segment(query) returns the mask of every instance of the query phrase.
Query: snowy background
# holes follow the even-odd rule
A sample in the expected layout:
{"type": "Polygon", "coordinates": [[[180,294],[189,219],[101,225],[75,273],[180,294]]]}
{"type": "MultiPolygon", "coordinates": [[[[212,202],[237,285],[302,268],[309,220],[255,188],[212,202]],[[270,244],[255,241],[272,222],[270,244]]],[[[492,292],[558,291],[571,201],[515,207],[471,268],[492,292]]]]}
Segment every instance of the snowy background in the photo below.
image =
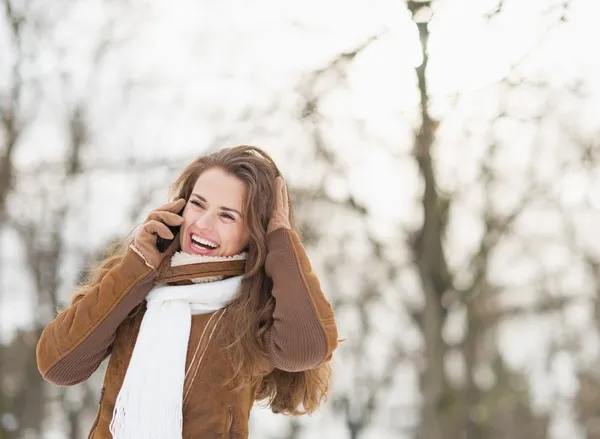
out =
{"type": "Polygon", "coordinates": [[[335,375],[329,400],[313,417],[287,418],[257,407],[251,422],[251,438],[361,438],[600,438],[600,167],[600,57],[594,43],[600,37],[598,0],[375,0],[279,2],[271,0],[124,1],[100,0],[0,0],[0,439],[85,438],[96,410],[103,369],[82,385],[64,390],[41,382],[35,363],[35,344],[43,326],[67,303],[75,285],[110,243],[129,235],[150,209],[167,201],[167,187],[182,167],[198,155],[224,147],[251,143],[271,152],[287,179],[311,260],[336,311],[342,342],[334,358],[335,375]]]}

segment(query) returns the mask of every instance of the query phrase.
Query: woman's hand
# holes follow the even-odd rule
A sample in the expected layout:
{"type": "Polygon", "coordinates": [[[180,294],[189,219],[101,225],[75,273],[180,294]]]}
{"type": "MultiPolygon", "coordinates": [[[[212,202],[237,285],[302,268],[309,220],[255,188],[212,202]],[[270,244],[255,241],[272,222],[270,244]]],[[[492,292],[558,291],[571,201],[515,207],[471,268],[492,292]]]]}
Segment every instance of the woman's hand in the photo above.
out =
{"type": "MultiPolygon", "coordinates": [[[[182,217],[177,214],[185,207],[185,199],[181,198],[162,206],[150,212],[134,238],[133,245],[153,268],[157,268],[162,260],[170,252],[160,253],[156,246],[157,236],[170,240],[176,238],[167,226],[180,226],[184,221],[182,217]]],[[[171,245],[175,245],[175,240],[171,245]]]]}
{"type": "Polygon", "coordinates": [[[286,184],[282,176],[278,176],[275,181],[275,196],[276,196],[274,209],[267,227],[267,234],[280,228],[284,228],[291,229],[291,226],[289,216],[289,209],[287,189],[286,184]]]}

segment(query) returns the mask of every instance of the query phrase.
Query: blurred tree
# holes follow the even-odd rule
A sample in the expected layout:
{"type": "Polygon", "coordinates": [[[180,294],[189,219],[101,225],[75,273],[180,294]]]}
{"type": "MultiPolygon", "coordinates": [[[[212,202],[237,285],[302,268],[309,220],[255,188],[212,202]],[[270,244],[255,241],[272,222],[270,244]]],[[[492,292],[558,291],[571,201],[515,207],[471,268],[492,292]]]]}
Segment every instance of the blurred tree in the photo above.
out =
{"type": "MultiPolygon", "coordinates": [[[[373,38],[353,51],[342,53],[326,66],[307,76],[299,90],[303,101],[298,114],[306,123],[313,140],[314,155],[326,170],[317,188],[298,195],[306,232],[322,253],[324,246],[337,249],[328,252],[323,270],[331,290],[338,293],[336,309],[343,322],[347,313],[355,317],[343,327],[353,327],[347,341],[341,345],[338,366],[341,370],[332,408],[345,419],[350,439],[359,438],[369,427],[380,432],[384,412],[397,421],[388,424],[386,438],[394,431],[426,439],[449,437],[474,439],[515,437],[547,438],[549,433],[550,415],[534,408],[527,375],[506,365],[498,346],[498,326],[524,315],[545,316],[561,312],[573,302],[555,284],[535,279],[531,285],[534,291],[529,305],[506,306],[500,298],[512,293],[511,280],[490,271],[503,258],[506,245],[520,239],[518,224],[541,204],[552,203],[559,208],[548,180],[537,178],[546,164],[536,160],[547,149],[545,144],[533,143],[516,199],[507,210],[505,201],[496,194],[514,178],[502,165],[502,149],[508,149],[507,139],[499,134],[498,126],[506,121],[523,122],[541,133],[547,129],[543,113],[526,119],[513,110],[512,99],[535,85],[536,91],[551,100],[556,94],[550,85],[527,77],[520,69],[530,57],[535,58],[535,48],[516,61],[505,78],[494,85],[488,99],[498,96],[501,104],[493,115],[481,123],[490,123],[476,148],[484,153],[468,167],[478,166],[475,179],[461,187],[453,182],[446,188],[439,182],[440,176],[449,174],[436,160],[436,149],[448,146],[437,138],[438,130],[443,129],[444,120],[434,118],[428,80],[430,25],[438,2],[421,0],[405,2],[418,33],[421,49],[421,61],[415,69],[419,101],[419,117],[414,129],[412,158],[418,167],[421,187],[419,217],[423,219],[417,228],[405,228],[395,241],[382,240],[370,224],[370,211],[352,192],[347,182],[345,198],[327,191],[332,180],[347,181],[348,169],[344,163],[343,148],[328,139],[328,131],[334,122],[329,121],[323,103],[335,90],[345,89],[353,60],[379,38],[373,38]],[[394,318],[402,322],[406,312],[410,315],[422,341],[422,349],[417,352],[408,347],[403,337],[392,330],[383,333],[372,314],[376,309],[390,304],[385,291],[393,285],[403,305],[394,318]],[[451,224],[464,216],[465,209],[477,217],[479,236],[459,265],[449,262],[447,255],[454,247],[456,228],[449,230],[451,224]],[[420,415],[408,408],[391,403],[395,392],[405,391],[396,381],[400,369],[407,361],[417,370],[420,389],[420,415]],[[418,307],[402,296],[407,287],[407,273],[418,276],[423,301],[418,307]],[[344,217],[351,226],[342,230],[323,227],[324,208],[328,217],[344,217]],[[362,243],[369,247],[359,259],[349,256],[352,241],[364,233],[368,238],[362,243]],[[385,345],[379,362],[370,361],[373,342],[385,345]],[[411,255],[406,263],[399,262],[396,250],[406,244],[411,255]],[[462,328],[460,338],[450,340],[447,333],[458,321],[462,328]],[[343,293],[351,285],[357,288],[353,294],[343,293]]],[[[551,20],[546,34],[567,19],[569,2],[558,2],[544,12],[551,20]]],[[[487,16],[490,21],[500,17],[507,2],[499,2],[487,16]]],[[[390,161],[410,159],[392,151],[386,154],[390,161]]],[[[458,153],[452,165],[459,169],[464,158],[458,153]]],[[[365,138],[370,153],[380,146],[365,138]]],[[[579,92],[573,87],[567,91],[577,98],[579,92]]],[[[398,188],[388,187],[391,198],[398,188]]],[[[542,279],[546,272],[541,267],[539,275],[542,279]]],[[[470,122],[464,121],[467,131],[470,122]]]]}
{"type": "MultiPolygon", "coordinates": [[[[2,22],[8,33],[9,45],[3,51],[10,61],[3,68],[8,68],[8,72],[2,72],[10,77],[8,88],[0,90],[0,221],[0,230],[4,227],[7,221],[7,199],[14,184],[15,172],[13,162],[18,141],[23,128],[23,71],[25,60],[26,45],[25,38],[24,7],[7,0],[2,2],[2,22]]],[[[23,424],[38,431],[41,422],[40,409],[29,397],[21,398],[21,391],[27,383],[28,373],[18,379],[14,376],[15,372],[21,372],[32,352],[25,341],[33,337],[17,337],[10,346],[5,347],[0,344],[0,439],[18,438],[18,432],[23,424]],[[23,420],[26,403],[32,402],[32,415],[23,420]]],[[[34,393],[39,389],[39,374],[30,385],[34,393]]],[[[41,404],[43,399],[39,396],[37,400],[41,404]]]]}
{"type": "MultiPolygon", "coordinates": [[[[35,346],[45,324],[63,306],[58,296],[66,252],[65,244],[67,237],[65,224],[70,215],[80,207],[66,194],[79,183],[82,171],[81,161],[82,151],[88,141],[84,100],[80,101],[78,96],[66,92],[72,85],[70,76],[63,71],[55,72],[57,76],[52,78],[44,76],[41,64],[53,53],[60,58],[62,47],[54,44],[57,27],[71,6],[67,3],[53,3],[53,13],[49,13],[42,3],[34,0],[22,1],[2,0],[1,27],[7,31],[1,44],[3,56],[0,96],[0,229],[6,237],[9,231],[16,232],[23,246],[25,267],[32,280],[34,295],[30,303],[33,329],[16,331],[7,345],[0,345],[0,439],[13,439],[25,437],[40,437],[49,414],[55,412],[56,401],[65,415],[70,439],[80,439],[86,426],[80,426],[84,418],[80,416],[85,407],[95,406],[95,398],[86,383],[79,389],[55,389],[45,384],[37,369],[35,346]],[[13,161],[23,141],[23,135],[35,126],[50,84],[54,79],[63,90],[66,132],[64,159],[52,164],[42,164],[38,169],[18,170],[13,161]],[[82,397],[77,397],[78,390],[83,390],[82,397]]],[[[10,271],[14,259],[0,260],[0,277],[10,271]]],[[[0,304],[10,307],[10,297],[3,296],[0,304]]],[[[103,49],[103,41],[98,41],[98,56],[103,49]]]]}

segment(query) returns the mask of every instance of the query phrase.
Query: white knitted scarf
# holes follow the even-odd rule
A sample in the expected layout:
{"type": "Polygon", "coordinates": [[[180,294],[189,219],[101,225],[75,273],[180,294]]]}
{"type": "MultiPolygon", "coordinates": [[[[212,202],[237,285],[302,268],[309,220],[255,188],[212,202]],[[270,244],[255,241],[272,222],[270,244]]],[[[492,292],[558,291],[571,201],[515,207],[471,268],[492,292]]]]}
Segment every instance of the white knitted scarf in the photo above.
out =
{"type": "MultiPolygon", "coordinates": [[[[202,278],[196,279],[194,284],[178,286],[160,285],[154,287],[146,296],[147,308],[124,380],[117,398],[110,429],[114,439],[181,439],[183,424],[183,390],[184,386],[186,358],[190,334],[192,314],[207,314],[223,308],[231,302],[239,290],[242,275],[223,280],[202,278]]],[[[210,262],[245,258],[244,254],[225,259],[181,254],[174,255],[171,265],[180,265],[201,262],[210,262]]]]}

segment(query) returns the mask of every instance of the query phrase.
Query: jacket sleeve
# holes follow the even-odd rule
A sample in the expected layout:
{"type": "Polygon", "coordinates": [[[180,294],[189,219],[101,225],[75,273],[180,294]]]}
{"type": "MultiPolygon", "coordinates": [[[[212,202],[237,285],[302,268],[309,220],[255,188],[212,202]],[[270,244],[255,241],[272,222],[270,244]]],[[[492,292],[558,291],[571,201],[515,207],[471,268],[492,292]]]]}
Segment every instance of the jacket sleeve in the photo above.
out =
{"type": "Polygon", "coordinates": [[[276,302],[273,314],[274,323],[265,334],[264,340],[271,366],[282,370],[295,372],[314,368],[331,359],[332,353],[337,346],[338,333],[332,308],[321,290],[318,278],[312,271],[307,255],[296,231],[280,228],[267,235],[267,255],[265,269],[267,274],[273,281],[272,293],[276,302]]]}
{"type": "Polygon", "coordinates": [[[36,352],[38,368],[44,379],[58,385],[65,386],[72,385],[85,381],[98,367],[103,360],[110,354],[116,331],[119,325],[136,306],[141,303],[152,286],[154,272],[136,252],[130,248],[119,262],[105,273],[101,280],[81,296],[74,300],[70,307],[59,313],[56,318],[45,327],[38,342],[36,352]]]}

